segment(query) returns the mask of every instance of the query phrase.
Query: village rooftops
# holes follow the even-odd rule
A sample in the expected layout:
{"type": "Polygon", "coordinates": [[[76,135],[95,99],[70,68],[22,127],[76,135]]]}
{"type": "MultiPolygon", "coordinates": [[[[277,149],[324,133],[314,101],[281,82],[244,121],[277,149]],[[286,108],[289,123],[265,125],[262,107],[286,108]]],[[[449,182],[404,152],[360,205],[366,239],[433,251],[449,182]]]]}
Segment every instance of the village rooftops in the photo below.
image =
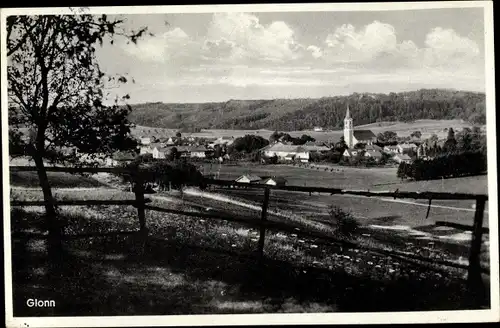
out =
{"type": "Polygon", "coordinates": [[[280,142],[274,144],[266,146],[261,150],[276,152],[306,152],[307,150],[306,148],[302,146],[292,145],[286,145],[280,142]]]}

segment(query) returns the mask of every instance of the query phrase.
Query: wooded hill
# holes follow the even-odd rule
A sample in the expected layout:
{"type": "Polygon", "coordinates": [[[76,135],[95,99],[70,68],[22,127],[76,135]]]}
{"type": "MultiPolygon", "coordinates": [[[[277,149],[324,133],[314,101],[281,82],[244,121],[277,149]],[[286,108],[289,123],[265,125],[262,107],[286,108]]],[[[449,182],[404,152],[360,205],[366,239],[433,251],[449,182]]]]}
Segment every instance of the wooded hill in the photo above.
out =
{"type": "Polygon", "coordinates": [[[476,124],[485,124],[485,94],[472,92],[438,89],[423,89],[416,91],[385,94],[355,93],[348,96],[327,97],[316,99],[235,100],[218,103],[183,104],[151,103],[132,105],[133,110],[129,117],[130,121],[138,125],[154,127],[194,130],[203,129],[265,129],[287,131],[311,129],[317,125],[327,129],[337,129],[342,127],[347,104],[349,105],[355,126],[382,121],[398,121],[409,122],[420,119],[461,119],[476,124]]]}

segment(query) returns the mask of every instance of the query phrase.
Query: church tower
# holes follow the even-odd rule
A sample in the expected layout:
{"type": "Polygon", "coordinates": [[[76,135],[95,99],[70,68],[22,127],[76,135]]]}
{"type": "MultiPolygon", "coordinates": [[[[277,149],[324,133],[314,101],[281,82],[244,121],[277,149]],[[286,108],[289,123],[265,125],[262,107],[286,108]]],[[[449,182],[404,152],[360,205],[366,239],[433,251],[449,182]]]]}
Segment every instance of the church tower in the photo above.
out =
{"type": "Polygon", "coordinates": [[[344,121],[344,138],[345,142],[348,147],[348,148],[352,148],[354,146],[353,129],[353,121],[350,115],[349,106],[348,104],[346,114],[344,121]]]}

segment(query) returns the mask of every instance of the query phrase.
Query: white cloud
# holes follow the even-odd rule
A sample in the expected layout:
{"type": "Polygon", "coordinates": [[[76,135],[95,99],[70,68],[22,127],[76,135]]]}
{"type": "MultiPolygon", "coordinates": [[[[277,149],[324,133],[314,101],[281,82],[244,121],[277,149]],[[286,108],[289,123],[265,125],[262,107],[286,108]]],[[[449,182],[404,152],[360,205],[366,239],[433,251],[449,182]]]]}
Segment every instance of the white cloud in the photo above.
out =
{"type": "Polygon", "coordinates": [[[136,44],[131,44],[123,45],[126,52],[143,60],[149,61],[162,62],[176,56],[180,56],[188,53],[188,51],[192,49],[192,42],[189,36],[180,28],[175,28],[162,34],[149,37],[147,39],[141,40],[136,44]]]}
{"type": "Polygon", "coordinates": [[[349,24],[345,24],[337,28],[333,34],[329,34],[326,39],[325,57],[331,60],[342,62],[361,62],[368,61],[374,58],[378,55],[386,52],[391,53],[396,51],[397,47],[397,40],[395,30],[391,25],[375,21],[360,30],[356,30],[354,26],[349,24]]]}
{"type": "Polygon", "coordinates": [[[220,54],[219,45],[224,46],[227,51],[231,50],[228,57],[234,61],[247,59],[256,60],[264,60],[276,62],[282,62],[299,58],[304,47],[296,41],[294,32],[284,21],[275,21],[266,26],[260,24],[259,20],[256,16],[246,13],[215,13],[208,29],[207,38],[211,45],[217,45],[217,48],[212,47],[208,49],[212,51],[212,58],[220,54]],[[232,44],[230,50],[228,44],[232,44]]]}
{"type": "Polygon", "coordinates": [[[423,57],[425,64],[430,66],[437,65],[439,66],[444,65],[468,64],[480,55],[480,51],[477,43],[470,39],[459,35],[452,29],[444,29],[440,27],[436,27],[429,32],[426,36],[425,43],[426,47],[424,50],[423,57]]]}

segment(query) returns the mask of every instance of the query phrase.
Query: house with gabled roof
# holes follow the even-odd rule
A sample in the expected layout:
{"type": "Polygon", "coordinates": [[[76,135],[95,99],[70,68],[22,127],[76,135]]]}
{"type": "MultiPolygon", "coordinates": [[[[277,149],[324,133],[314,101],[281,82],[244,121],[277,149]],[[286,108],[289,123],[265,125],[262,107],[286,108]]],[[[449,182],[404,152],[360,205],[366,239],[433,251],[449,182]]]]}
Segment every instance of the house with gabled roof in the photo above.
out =
{"type": "Polygon", "coordinates": [[[254,175],[249,174],[245,174],[235,179],[235,182],[240,183],[256,183],[261,181],[261,177],[254,175]]]}
{"type": "Polygon", "coordinates": [[[298,160],[302,162],[308,162],[309,160],[310,151],[306,149],[306,147],[294,145],[287,145],[280,142],[278,142],[267,146],[261,149],[261,151],[265,157],[272,157],[277,156],[279,160],[284,160],[289,161],[298,160]]]}
{"type": "Polygon", "coordinates": [[[406,154],[396,154],[393,158],[394,161],[398,163],[402,163],[403,162],[407,163],[411,163],[412,161],[411,157],[406,154]]]}

